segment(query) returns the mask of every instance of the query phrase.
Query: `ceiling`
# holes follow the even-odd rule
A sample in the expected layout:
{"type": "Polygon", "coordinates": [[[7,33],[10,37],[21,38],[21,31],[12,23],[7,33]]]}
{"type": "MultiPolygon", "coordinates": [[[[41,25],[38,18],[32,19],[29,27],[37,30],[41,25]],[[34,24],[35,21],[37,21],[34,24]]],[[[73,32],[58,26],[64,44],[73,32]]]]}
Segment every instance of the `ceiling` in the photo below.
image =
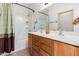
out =
{"type": "Polygon", "coordinates": [[[32,9],[36,11],[37,10],[39,10],[44,7],[44,3],[19,3],[21,4],[32,9]]]}

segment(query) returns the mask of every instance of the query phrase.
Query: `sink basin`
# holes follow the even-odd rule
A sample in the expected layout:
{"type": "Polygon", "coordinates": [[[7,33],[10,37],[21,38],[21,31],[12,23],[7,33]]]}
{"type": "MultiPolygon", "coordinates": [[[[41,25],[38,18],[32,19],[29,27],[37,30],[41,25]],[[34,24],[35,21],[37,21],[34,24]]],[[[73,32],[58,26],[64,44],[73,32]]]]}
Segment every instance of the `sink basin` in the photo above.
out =
{"type": "Polygon", "coordinates": [[[79,36],[73,35],[67,34],[69,33],[64,33],[64,35],[59,35],[59,33],[57,32],[51,32],[48,34],[47,34],[44,32],[40,33],[42,32],[32,32],[32,34],[35,34],[40,36],[49,38],[55,40],[68,43],[71,44],[78,46],[79,46],[79,36]]]}

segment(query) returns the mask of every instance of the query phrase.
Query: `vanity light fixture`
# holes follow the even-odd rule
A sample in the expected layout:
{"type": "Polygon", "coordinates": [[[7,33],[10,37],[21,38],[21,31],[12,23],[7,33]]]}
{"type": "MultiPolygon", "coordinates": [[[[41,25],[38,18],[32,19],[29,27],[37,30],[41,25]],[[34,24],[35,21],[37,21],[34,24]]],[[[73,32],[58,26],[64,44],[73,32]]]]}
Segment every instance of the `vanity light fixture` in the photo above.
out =
{"type": "Polygon", "coordinates": [[[73,20],[73,24],[75,25],[79,23],[79,18],[75,18],[77,19],[73,20]]]}

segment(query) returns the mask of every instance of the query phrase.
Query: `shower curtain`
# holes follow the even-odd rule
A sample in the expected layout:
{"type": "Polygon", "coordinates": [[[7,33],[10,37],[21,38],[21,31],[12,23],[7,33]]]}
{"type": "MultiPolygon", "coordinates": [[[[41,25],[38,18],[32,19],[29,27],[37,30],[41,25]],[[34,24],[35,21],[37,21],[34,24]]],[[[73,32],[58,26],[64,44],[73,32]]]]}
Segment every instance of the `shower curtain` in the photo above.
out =
{"type": "Polygon", "coordinates": [[[0,18],[1,16],[0,21],[0,53],[6,52],[9,53],[14,50],[14,39],[13,26],[13,22],[12,15],[11,4],[9,3],[2,3],[1,6],[2,4],[1,13],[0,18]]]}

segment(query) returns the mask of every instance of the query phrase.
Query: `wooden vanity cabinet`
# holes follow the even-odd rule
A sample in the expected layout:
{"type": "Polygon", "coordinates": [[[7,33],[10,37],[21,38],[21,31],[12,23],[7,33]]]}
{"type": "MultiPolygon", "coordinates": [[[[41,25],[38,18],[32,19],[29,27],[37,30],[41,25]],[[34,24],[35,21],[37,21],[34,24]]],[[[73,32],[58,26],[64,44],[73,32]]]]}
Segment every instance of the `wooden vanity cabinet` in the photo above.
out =
{"type": "Polygon", "coordinates": [[[52,45],[53,47],[51,39],[45,38],[46,37],[41,37],[40,44],[40,54],[43,56],[52,56],[53,52],[52,49],[52,45]]]}
{"type": "Polygon", "coordinates": [[[39,36],[31,34],[29,34],[29,51],[31,55],[36,56],[51,56],[53,54],[52,50],[53,52],[52,47],[53,46],[52,43],[51,39],[46,38],[39,36]]]}
{"type": "Polygon", "coordinates": [[[54,41],[54,55],[57,56],[79,56],[79,46],[76,46],[71,44],[63,43],[65,42],[54,41]]]}
{"type": "Polygon", "coordinates": [[[40,44],[40,40],[41,40],[39,36],[33,35],[32,36],[32,55],[35,56],[40,56],[40,52],[39,54],[40,48],[39,49],[40,44]]]}
{"type": "Polygon", "coordinates": [[[77,46],[76,46],[69,44],[59,41],[53,40],[55,39],[50,39],[36,35],[32,34],[29,34],[29,41],[28,39],[29,43],[29,48],[28,46],[30,54],[34,56],[79,56],[79,47],[77,46]]]}

